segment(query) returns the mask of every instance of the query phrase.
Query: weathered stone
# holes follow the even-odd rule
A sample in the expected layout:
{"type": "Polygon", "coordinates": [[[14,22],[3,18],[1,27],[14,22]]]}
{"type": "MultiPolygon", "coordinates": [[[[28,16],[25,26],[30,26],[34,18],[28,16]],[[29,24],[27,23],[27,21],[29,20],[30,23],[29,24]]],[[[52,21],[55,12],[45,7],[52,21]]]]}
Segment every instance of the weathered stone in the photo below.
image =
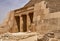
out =
{"type": "Polygon", "coordinates": [[[34,31],[40,33],[40,34],[46,34],[47,33],[55,30],[60,30],[60,12],[57,12],[57,11],[60,11],[60,8],[59,8],[60,6],[58,7],[58,6],[60,3],[59,3],[60,1],[58,0],[57,1],[55,0],[55,1],[54,0],[50,0],[48,1],[48,0],[45,0],[46,1],[38,0],[36,1],[36,0],[32,0],[28,4],[23,7],[19,9],[17,9],[10,12],[9,16],[7,21],[3,23],[4,25],[2,25],[0,29],[2,29],[0,30],[1,33],[5,33],[5,32],[11,32],[11,33],[15,33],[15,32],[29,32],[30,31],[30,32],[34,32],[34,31]],[[55,2],[56,4],[54,4],[55,2]],[[56,11],[56,10],[58,10],[56,11]],[[53,13],[53,12],[55,12],[53,13]],[[31,5],[30,5],[31,4],[31,5]],[[52,12],[51,11],[52,11],[52,12]],[[50,13],[51,12],[51,13],[50,13]]]}
{"type": "Polygon", "coordinates": [[[21,32],[23,33],[7,33],[0,35],[1,37],[0,36],[0,41],[24,41],[24,40],[28,41],[30,39],[32,41],[38,40],[37,39],[37,38],[36,34],[38,33],[25,33],[21,32]]]}

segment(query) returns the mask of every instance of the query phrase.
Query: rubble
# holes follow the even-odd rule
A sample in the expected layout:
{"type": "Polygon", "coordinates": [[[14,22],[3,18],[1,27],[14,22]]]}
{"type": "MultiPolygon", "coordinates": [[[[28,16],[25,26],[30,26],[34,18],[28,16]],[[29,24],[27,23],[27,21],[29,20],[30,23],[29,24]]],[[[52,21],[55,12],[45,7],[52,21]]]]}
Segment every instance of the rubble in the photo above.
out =
{"type": "Polygon", "coordinates": [[[0,41],[22,41],[29,40],[29,39],[33,41],[37,40],[37,38],[36,33],[32,33],[24,32],[26,33],[22,32],[18,32],[20,33],[7,33],[0,35],[0,41]]]}
{"type": "Polygon", "coordinates": [[[38,37],[37,37],[37,41],[60,41],[60,32],[59,32],[60,30],[56,30],[52,32],[50,32],[43,35],[37,35],[38,37]],[[56,31],[56,32],[55,32],[56,31]]]}

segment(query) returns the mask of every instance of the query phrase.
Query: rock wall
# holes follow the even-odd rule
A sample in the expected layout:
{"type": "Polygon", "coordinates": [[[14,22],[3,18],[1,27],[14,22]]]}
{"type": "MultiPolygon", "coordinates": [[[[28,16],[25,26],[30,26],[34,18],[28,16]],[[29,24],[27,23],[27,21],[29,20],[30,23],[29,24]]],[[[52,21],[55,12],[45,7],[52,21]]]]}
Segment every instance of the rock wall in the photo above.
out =
{"type": "MultiPolygon", "coordinates": [[[[44,29],[46,28],[43,28],[43,30],[41,29],[42,27],[41,27],[43,22],[44,17],[49,13],[49,8],[46,8],[46,4],[45,1],[41,1],[40,3],[35,4],[34,10],[35,12],[34,12],[34,22],[36,26],[37,32],[40,32],[40,33],[46,31],[44,29]],[[45,4],[44,3],[45,3],[45,4]],[[44,30],[44,31],[43,31],[44,30]]],[[[46,29],[47,30],[47,28],[46,29]]]]}
{"type": "Polygon", "coordinates": [[[45,0],[47,3],[46,7],[47,6],[49,8],[50,12],[51,13],[60,11],[60,0],[45,0]]]}
{"type": "Polygon", "coordinates": [[[36,3],[34,9],[35,12],[34,12],[35,16],[34,16],[34,20],[36,25],[37,32],[40,32],[42,34],[44,33],[44,34],[46,33],[54,30],[60,30],[60,26],[59,25],[60,25],[60,17],[59,17],[59,14],[56,13],[52,13],[52,14],[50,13],[52,11],[52,12],[56,12],[60,10],[57,8],[59,5],[57,5],[58,4],[60,3],[55,0],[53,1],[51,0],[48,1],[46,0],[46,1],[41,1],[40,3],[36,3]],[[55,6],[54,3],[56,3],[56,7],[54,7],[55,6]],[[48,17],[48,19],[46,19],[45,17],[48,17]],[[47,5],[48,5],[48,8],[47,8],[47,5]],[[51,18],[49,18],[50,16],[51,18]],[[47,3],[46,2],[47,1],[47,3]],[[56,11],[56,10],[58,10],[56,11]],[[50,15],[48,16],[48,15],[50,15]],[[53,2],[53,3],[52,2],[53,2]],[[51,4],[50,3],[51,3],[51,4]]]}

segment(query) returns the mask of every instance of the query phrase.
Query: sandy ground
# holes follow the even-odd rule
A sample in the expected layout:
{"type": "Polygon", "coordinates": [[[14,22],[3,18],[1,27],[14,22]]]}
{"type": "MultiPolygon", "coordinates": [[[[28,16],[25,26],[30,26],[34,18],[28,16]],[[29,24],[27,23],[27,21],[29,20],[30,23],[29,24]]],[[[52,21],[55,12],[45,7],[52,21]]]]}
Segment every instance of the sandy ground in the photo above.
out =
{"type": "Polygon", "coordinates": [[[37,41],[37,36],[33,36],[28,38],[20,40],[18,41],[37,41]]]}

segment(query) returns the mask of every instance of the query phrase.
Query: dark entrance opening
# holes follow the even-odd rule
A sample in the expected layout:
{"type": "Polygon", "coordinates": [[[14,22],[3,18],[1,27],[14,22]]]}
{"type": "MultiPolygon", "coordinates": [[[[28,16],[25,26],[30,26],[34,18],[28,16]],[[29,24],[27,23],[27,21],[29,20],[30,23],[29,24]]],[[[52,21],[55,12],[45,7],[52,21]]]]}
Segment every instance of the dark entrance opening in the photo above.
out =
{"type": "Polygon", "coordinates": [[[31,13],[29,13],[30,21],[32,24],[33,22],[33,12],[31,13]]]}
{"type": "Polygon", "coordinates": [[[23,32],[26,32],[27,30],[27,15],[22,15],[23,21],[23,32]]]}
{"type": "Polygon", "coordinates": [[[16,21],[18,29],[18,32],[20,32],[20,17],[19,16],[15,16],[16,21]]]}

